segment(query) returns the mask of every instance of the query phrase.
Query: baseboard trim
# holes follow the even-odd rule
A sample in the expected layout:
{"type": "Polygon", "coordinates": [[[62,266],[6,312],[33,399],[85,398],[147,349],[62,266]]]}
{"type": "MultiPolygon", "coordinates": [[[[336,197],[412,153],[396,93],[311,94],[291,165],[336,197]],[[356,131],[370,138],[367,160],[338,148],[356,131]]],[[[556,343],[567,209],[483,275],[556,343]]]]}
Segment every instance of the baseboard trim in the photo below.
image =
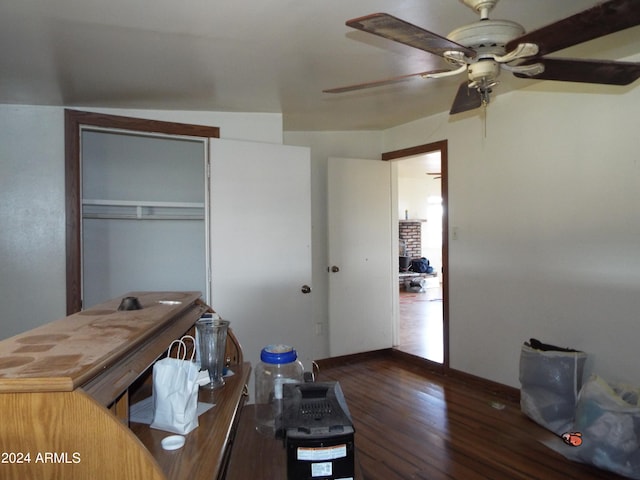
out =
{"type": "Polygon", "coordinates": [[[447,368],[443,364],[432,361],[419,356],[395,349],[391,349],[391,354],[392,358],[399,360],[408,365],[411,365],[420,369],[425,370],[431,373],[444,374],[447,368]]]}
{"type": "Polygon", "coordinates": [[[470,386],[480,389],[496,396],[516,403],[520,403],[520,389],[506,385],[481,377],[477,376],[458,370],[448,368],[445,374],[446,375],[470,386]]]}
{"type": "Polygon", "coordinates": [[[384,349],[364,352],[333,357],[329,357],[324,359],[315,360],[315,362],[321,370],[325,368],[337,367],[376,358],[387,357],[391,355],[392,349],[384,349]]]}

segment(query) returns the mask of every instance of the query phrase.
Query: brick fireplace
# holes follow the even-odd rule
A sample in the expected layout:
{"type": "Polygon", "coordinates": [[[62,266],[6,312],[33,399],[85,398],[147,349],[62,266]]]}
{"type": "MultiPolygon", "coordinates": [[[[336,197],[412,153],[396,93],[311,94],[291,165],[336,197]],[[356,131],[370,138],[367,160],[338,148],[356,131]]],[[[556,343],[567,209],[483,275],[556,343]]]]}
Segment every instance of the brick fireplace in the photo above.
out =
{"type": "MultiPolygon", "coordinates": [[[[421,240],[422,222],[418,220],[414,221],[410,220],[401,220],[399,223],[399,239],[401,243],[404,242],[406,249],[406,255],[412,258],[421,257],[421,240]]],[[[399,254],[402,254],[401,250],[399,254]]]]}

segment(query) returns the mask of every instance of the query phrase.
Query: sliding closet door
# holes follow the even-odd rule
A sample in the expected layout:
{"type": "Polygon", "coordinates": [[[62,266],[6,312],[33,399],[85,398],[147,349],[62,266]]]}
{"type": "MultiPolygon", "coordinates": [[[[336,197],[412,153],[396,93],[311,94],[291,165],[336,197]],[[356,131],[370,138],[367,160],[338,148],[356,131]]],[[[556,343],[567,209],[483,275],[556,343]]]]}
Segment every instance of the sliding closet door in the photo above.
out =
{"type": "Polygon", "coordinates": [[[206,140],[136,134],[119,131],[82,130],[82,247],[83,303],[85,308],[134,290],[184,290],[207,291],[206,273],[205,176],[206,140]]]}

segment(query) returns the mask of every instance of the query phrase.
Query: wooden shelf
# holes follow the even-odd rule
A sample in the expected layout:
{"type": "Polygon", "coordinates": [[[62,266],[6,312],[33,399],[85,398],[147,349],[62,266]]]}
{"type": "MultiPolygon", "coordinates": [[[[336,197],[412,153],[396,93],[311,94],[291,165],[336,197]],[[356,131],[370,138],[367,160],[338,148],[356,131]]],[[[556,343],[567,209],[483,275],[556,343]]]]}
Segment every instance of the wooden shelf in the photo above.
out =
{"type": "Polygon", "coordinates": [[[214,407],[200,416],[198,428],[187,435],[184,447],[175,451],[164,451],[161,446],[161,440],[171,434],[159,430],[151,429],[148,425],[131,423],[131,429],[157,461],[167,479],[178,480],[222,478],[229,449],[235,437],[235,429],[246,394],[251,368],[248,362],[233,368],[234,375],[227,378],[224,386],[213,391],[200,388],[199,401],[214,404],[214,407]]]}
{"type": "Polygon", "coordinates": [[[112,200],[98,199],[82,199],[82,217],[86,219],[164,220],[203,220],[205,217],[205,203],[190,202],[146,201],[112,200]]]}

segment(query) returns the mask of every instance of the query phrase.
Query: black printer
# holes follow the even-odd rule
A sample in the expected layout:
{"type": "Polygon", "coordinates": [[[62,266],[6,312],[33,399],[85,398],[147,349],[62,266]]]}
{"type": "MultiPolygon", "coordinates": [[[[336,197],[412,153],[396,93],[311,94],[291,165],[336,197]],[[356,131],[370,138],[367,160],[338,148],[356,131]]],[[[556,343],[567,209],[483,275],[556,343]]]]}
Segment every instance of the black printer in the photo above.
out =
{"type": "Polygon", "coordinates": [[[354,478],[354,428],[344,396],[338,382],[300,383],[296,384],[283,384],[283,409],[278,434],[283,435],[287,456],[287,480],[345,480],[354,478]]]}

